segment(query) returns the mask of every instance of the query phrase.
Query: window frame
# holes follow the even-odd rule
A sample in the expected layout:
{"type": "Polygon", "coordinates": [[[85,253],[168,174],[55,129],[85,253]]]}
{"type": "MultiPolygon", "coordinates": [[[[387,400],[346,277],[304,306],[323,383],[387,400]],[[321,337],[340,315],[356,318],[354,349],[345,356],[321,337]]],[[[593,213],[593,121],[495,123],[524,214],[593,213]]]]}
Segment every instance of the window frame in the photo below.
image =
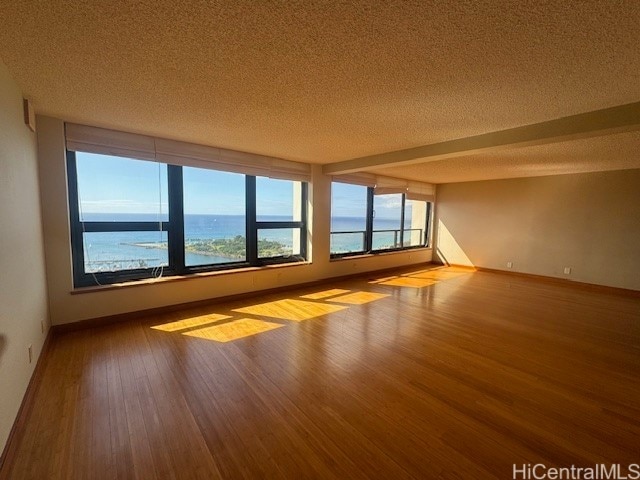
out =
{"type": "Polygon", "coordinates": [[[248,246],[251,238],[251,249],[247,246],[247,258],[249,261],[249,251],[251,255],[250,261],[257,266],[262,266],[271,264],[288,263],[292,261],[304,261],[307,257],[307,216],[308,184],[305,182],[301,182],[301,221],[257,221],[257,199],[256,176],[247,176],[247,182],[246,186],[247,198],[246,204],[252,208],[247,208],[247,244],[248,246]],[[260,258],[258,255],[258,230],[275,230],[277,229],[300,229],[300,255],[288,255],[260,258]]]}
{"type": "MultiPolygon", "coordinates": [[[[375,219],[375,193],[373,195],[372,223],[371,238],[372,236],[370,253],[375,253],[391,251],[402,250],[404,234],[405,205],[405,194],[398,193],[394,194],[385,194],[388,195],[401,195],[400,216],[399,221],[400,229],[391,229],[375,230],[373,227],[375,219]],[[399,233],[399,241],[400,247],[373,249],[373,233],[388,232],[391,231],[399,233]]],[[[372,188],[370,189],[374,192],[376,191],[372,188]]],[[[399,242],[393,242],[397,244],[399,242]]]]}
{"type": "MultiPolygon", "coordinates": [[[[301,182],[301,221],[267,222],[257,222],[256,217],[256,177],[245,173],[245,220],[246,260],[204,265],[187,266],[185,254],[184,189],[182,166],[167,164],[168,212],[168,221],[81,221],[80,217],[76,151],[66,150],[66,158],[73,281],[75,288],[106,285],[117,283],[154,278],[159,267],[169,276],[183,275],[285,263],[302,262],[307,260],[308,182],[301,182]],[[84,254],[84,233],[99,232],[122,232],[161,231],[167,231],[167,250],[168,266],[131,269],[111,272],[86,272],[84,254]],[[300,228],[300,254],[262,258],[258,258],[258,229],[300,228]]],[[[134,159],[130,157],[114,155],[126,159],[134,159]]]]}
{"type": "MultiPolygon", "coordinates": [[[[364,249],[355,251],[336,253],[332,253],[330,250],[330,258],[339,258],[343,257],[363,255],[371,251],[372,241],[373,208],[373,189],[365,186],[366,190],[365,223],[365,230],[348,231],[340,232],[333,232],[330,230],[330,234],[329,244],[331,250],[331,235],[341,233],[345,234],[364,233],[364,249]]],[[[331,196],[330,225],[331,223],[333,204],[333,183],[339,183],[347,185],[354,185],[344,182],[331,181],[331,187],[332,191],[331,196]]]]}
{"type": "MultiPolygon", "coordinates": [[[[404,224],[406,211],[405,209],[407,198],[406,193],[401,193],[401,213],[399,235],[399,247],[386,249],[373,249],[373,235],[374,203],[375,191],[374,187],[367,187],[367,205],[366,222],[365,241],[365,250],[339,253],[334,253],[330,252],[330,259],[337,259],[368,254],[374,254],[403,251],[430,247],[430,237],[432,214],[432,208],[433,202],[426,202],[425,215],[425,219],[424,242],[418,245],[404,246],[404,234],[406,229],[404,224]]],[[[336,233],[353,233],[351,232],[330,232],[330,235],[336,233]]],[[[344,183],[346,182],[331,182],[333,183],[344,183]]]]}

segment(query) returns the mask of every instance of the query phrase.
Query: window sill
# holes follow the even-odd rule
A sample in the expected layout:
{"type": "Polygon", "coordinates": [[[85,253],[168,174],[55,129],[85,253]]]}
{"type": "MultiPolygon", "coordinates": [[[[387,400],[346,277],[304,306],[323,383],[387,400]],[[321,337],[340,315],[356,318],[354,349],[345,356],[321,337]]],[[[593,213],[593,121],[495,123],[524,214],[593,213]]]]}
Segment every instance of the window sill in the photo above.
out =
{"type": "Polygon", "coordinates": [[[310,265],[311,261],[298,261],[300,262],[282,263],[255,267],[251,267],[196,273],[185,275],[176,275],[164,277],[131,281],[98,286],[78,287],[69,292],[73,295],[100,292],[112,290],[118,290],[126,288],[145,286],[182,281],[187,281],[200,278],[205,278],[222,276],[234,274],[261,271],[272,269],[280,269],[310,265]]]}
{"type": "Polygon", "coordinates": [[[416,248],[411,248],[399,250],[388,251],[384,251],[373,253],[356,253],[352,255],[348,255],[332,258],[329,260],[332,262],[348,261],[367,258],[373,258],[383,256],[402,254],[409,254],[413,252],[421,252],[431,250],[433,250],[433,247],[418,247],[416,248]]]}

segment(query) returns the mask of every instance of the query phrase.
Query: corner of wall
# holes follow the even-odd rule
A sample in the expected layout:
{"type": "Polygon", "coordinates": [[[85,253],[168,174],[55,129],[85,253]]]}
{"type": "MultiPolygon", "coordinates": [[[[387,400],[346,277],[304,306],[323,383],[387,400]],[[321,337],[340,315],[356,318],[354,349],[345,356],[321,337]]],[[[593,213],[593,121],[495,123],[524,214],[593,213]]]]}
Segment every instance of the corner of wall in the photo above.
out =
{"type": "Polygon", "coordinates": [[[42,230],[37,158],[36,135],[24,124],[22,92],[4,65],[0,61],[0,157],[2,161],[2,174],[0,178],[0,223],[11,227],[0,229],[0,243],[2,250],[0,258],[0,369],[0,450],[5,446],[44,344],[49,320],[47,289],[45,274],[44,243],[42,230]]]}

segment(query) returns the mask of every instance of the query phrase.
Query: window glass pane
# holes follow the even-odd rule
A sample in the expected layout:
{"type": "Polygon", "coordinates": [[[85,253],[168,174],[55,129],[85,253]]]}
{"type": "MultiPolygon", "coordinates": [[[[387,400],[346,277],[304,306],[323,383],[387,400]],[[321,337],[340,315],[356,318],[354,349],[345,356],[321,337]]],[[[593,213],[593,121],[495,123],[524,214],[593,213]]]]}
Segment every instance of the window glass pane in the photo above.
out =
{"type": "Polygon", "coordinates": [[[300,255],[301,251],[300,230],[299,228],[283,228],[279,229],[258,229],[258,258],[265,258],[283,256],[300,255]]]}
{"type": "Polygon", "coordinates": [[[330,250],[332,254],[338,253],[361,252],[365,250],[366,219],[367,211],[367,187],[336,182],[333,182],[331,188],[331,241],[330,250]]]}
{"type": "Polygon", "coordinates": [[[400,247],[401,212],[402,206],[402,194],[390,194],[386,195],[374,195],[374,208],[373,231],[372,246],[373,250],[379,250],[396,248],[400,247]]]}
{"type": "Polygon", "coordinates": [[[157,232],[89,232],[83,234],[84,250],[84,260],[85,272],[89,273],[104,272],[112,272],[116,271],[168,266],[167,232],[157,232]]]}
{"type": "Polygon", "coordinates": [[[405,205],[404,231],[403,240],[403,246],[406,247],[424,245],[425,243],[426,227],[426,212],[427,202],[412,200],[406,200],[405,205]]]}
{"type": "Polygon", "coordinates": [[[121,157],[78,152],[76,156],[79,212],[81,221],[153,221],[168,220],[167,183],[167,166],[161,163],[130,159],[121,157]]]}
{"type": "Polygon", "coordinates": [[[183,167],[185,247],[185,266],[195,266],[246,261],[246,239],[245,176],[240,174],[188,167],[183,167]]]}
{"type": "Polygon", "coordinates": [[[285,180],[274,179],[263,177],[256,177],[256,207],[257,221],[301,221],[301,202],[302,198],[301,191],[301,182],[285,180]]]}

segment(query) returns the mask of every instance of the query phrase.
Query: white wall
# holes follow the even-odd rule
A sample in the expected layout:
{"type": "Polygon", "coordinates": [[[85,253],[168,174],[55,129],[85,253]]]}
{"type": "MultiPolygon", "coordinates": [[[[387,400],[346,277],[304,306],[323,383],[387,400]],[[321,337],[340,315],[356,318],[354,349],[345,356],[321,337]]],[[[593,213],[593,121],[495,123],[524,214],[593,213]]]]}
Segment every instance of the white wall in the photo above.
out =
{"type": "Polygon", "coordinates": [[[4,65],[0,62],[0,389],[0,452],[4,447],[43,345],[46,333],[41,332],[41,321],[45,321],[45,330],[48,329],[47,299],[38,179],[36,137],[23,122],[22,93],[4,65]],[[31,344],[33,349],[33,360],[29,364],[27,348],[31,344]]]}
{"type": "Polygon", "coordinates": [[[202,300],[282,286],[292,285],[339,276],[431,261],[431,249],[425,249],[329,262],[330,203],[330,177],[322,175],[320,166],[314,166],[312,184],[310,189],[311,249],[312,263],[307,265],[269,267],[241,272],[194,276],[186,280],[154,283],[86,293],[73,293],[64,147],[64,126],[62,120],[46,117],[38,117],[38,144],[41,173],[43,179],[41,192],[43,200],[43,225],[46,241],[47,267],[51,305],[51,318],[54,325],[69,323],[87,319],[164,306],[202,300]]]}
{"type": "Polygon", "coordinates": [[[436,212],[436,256],[453,264],[463,264],[508,271],[507,262],[513,262],[512,270],[527,273],[640,291],[640,169],[605,172],[439,185],[436,212]],[[569,275],[562,273],[566,265],[572,269],[569,275]]]}

